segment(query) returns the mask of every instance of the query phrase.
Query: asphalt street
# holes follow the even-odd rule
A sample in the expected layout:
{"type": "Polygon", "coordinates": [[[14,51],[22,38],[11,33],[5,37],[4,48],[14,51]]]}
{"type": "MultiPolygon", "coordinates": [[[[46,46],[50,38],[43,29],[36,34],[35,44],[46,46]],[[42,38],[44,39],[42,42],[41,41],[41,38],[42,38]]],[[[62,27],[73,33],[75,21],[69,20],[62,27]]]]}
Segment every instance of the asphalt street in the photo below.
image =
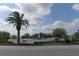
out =
{"type": "Polygon", "coordinates": [[[79,45],[55,45],[53,46],[0,46],[0,56],[79,56],[79,45]]]}

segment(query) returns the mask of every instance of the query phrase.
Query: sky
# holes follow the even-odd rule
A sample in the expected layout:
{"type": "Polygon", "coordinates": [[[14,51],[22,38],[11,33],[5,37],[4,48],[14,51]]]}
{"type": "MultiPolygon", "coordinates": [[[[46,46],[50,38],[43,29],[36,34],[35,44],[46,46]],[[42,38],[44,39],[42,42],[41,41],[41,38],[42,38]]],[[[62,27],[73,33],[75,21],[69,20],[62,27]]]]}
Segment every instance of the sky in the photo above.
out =
{"type": "Polygon", "coordinates": [[[10,32],[13,36],[13,34],[17,34],[16,28],[11,25],[13,24],[8,24],[6,21],[6,19],[9,15],[11,12],[16,11],[21,12],[19,13],[24,13],[24,18],[22,19],[26,19],[28,20],[30,24],[28,28],[27,29],[24,27],[21,28],[21,35],[22,35],[26,33],[32,34],[41,32],[46,33],[52,33],[53,31],[53,29],[58,28],[62,28],[66,29],[66,30],[68,34],[72,34],[78,30],[79,28],[79,4],[65,3],[0,3],[0,31],[5,31],[10,32]]]}

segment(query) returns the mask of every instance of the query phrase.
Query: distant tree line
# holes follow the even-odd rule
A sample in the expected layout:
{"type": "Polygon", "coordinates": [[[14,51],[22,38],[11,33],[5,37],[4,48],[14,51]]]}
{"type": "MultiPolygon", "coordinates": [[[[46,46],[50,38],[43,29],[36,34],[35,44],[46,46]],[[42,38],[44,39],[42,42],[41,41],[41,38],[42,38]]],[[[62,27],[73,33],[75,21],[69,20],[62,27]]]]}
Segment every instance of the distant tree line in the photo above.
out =
{"type": "Polygon", "coordinates": [[[36,39],[41,39],[52,38],[52,34],[40,33],[36,33],[32,35],[31,35],[27,33],[21,36],[22,39],[28,38],[27,39],[29,38],[36,39]]]}
{"type": "MultiPolygon", "coordinates": [[[[43,32],[39,33],[36,33],[32,35],[28,34],[30,33],[26,33],[20,37],[22,38],[20,39],[44,39],[51,38],[49,39],[54,38],[55,43],[56,42],[58,42],[62,41],[61,38],[62,40],[63,38],[63,42],[67,43],[70,42],[79,42],[79,31],[76,32],[72,35],[68,35],[66,30],[62,28],[57,28],[55,29],[54,29],[52,33],[41,33],[43,32]]],[[[6,42],[10,39],[17,39],[17,35],[10,35],[10,33],[9,32],[1,31],[0,32],[0,42],[6,42]]]]}
{"type": "Polygon", "coordinates": [[[7,42],[8,40],[9,38],[10,40],[10,33],[9,32],[1,31],[0,32],[0,42],[7,42]]]}
{"type": "Polygon", "coordinates": [[[41,39],[54,38],[55,43],[56,42],[58,42],[62,41],[61,39],[63,39],[63,43],[64,41],[65,43],[72,42],[78,42],[79,40],[79,31],[76,32],[72,35],[68,35],[66,30],[63,28],[57,28],[55,29],[54,29],[52,33],[36,33],[32,35],[31,35],[28,33],[25,34],[20,37],[23,39],[30,39],[28,38],[32,39],[30,38],[35,39],[41,39]]]}

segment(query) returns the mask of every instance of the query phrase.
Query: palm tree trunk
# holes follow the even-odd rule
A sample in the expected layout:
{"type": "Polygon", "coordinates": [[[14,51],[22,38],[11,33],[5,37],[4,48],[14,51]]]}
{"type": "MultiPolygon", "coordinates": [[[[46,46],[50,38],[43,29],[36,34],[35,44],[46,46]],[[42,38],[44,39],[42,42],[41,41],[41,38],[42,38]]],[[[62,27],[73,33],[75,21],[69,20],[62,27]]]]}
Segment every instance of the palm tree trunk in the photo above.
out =
{"type": "Polygon", "coordinates": [[[17,38],[17,44],[20,44],[20,30],[17,30],[18,37],[17,38]]]}

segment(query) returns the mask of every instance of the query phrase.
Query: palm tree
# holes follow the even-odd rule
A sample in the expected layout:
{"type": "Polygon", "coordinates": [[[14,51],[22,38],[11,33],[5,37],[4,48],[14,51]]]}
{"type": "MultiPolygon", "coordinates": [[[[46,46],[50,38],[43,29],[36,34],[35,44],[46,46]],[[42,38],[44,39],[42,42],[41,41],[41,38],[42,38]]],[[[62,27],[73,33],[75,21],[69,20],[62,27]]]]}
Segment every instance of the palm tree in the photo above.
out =
{"type": "Polygon", "coordinates": [[[24,14],[20,14],[19,12],[16,11],[12,12],[9,16],[9,18],[8,16],[6,20],[7,20],[8,23],[9,21],[9,24],[13,24],[13,28],[15,25],[17,32],[17,43],[20,44],[20,31],[23,24],[26,28],[27,28],[29,24],[28,20],[26,19],[27,20],[23,20],[23,18],[24,14]]]}

